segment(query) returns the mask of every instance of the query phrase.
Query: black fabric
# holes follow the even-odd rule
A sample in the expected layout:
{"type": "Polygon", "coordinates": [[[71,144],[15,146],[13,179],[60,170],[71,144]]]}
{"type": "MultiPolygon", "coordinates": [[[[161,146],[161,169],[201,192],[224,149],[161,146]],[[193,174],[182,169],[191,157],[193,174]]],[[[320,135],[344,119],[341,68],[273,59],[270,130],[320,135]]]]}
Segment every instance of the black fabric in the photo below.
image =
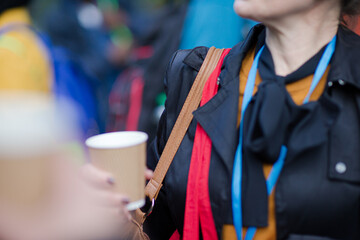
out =
{"type": "MultiPolygon", "coordinates": [[[[257,118],[253,116],[264,114],[271,118],[272,122],[267,123],[264,118],[255,119],[254,129],[269,129],[268,125],[277,125],[283,119],[276,114],[289,115],[290,124],[286,125],[290,130],[289,134],[281,135],[271,143],[277,145],[283,137],[288,145],[288,153],[286,162],[275,189],[277,239],[282,240],[295,236],[309,240],[313,236],[331,239],[355,240],[360,238],[360,116],[360,70],[359,66],[360,46],[360,37],[341,27],[338,33],[337,43],[328,78],[329,85],[318,101],[298,107],[287,101],[288,93],[274,83],[258,87],[260,92],[264,90],[265,94],[258,94],[255,98],[270,99],[268,105],[275,104],[277,100],[273,95],[281,93],[285,99],[284,108],[273,113],[266,108],[257,107],[254,99],[245,115],[246,119],[257,118]],[[336,166],[340,161],[347,166],[346,172],[336,172],[336,166]]],[[[225,59],[220,76],[220,85],[218,93],[206,104],[194,112],[194,119],[191,125],[200,123],[212,141],[212,151],[210,167],[209,187],[211,206],[219,239],[221,237],[223,224],[232,224],[231,191],[231,184],[234,158],[239,136],[237,127],[239,88],[239,72],[246,53],[255,47],[264,32],[264,26],[256,25],[244,42],[236,45],[225,59]]],[[[192,126],[185,136],[171,165],[153,212],[145,223],[145,229],[152,239],[168,239],[176,228],[182,234],[183,228],[187,181],[195,130],[192,126]]],[[[150,147],[148,157],[148,167],[154,169],[192,84],[206,55],[208,48],[197,48],[192,50],[178,51],[170,62],[165,79],[167,98],[165,109],[158,129],[157,138],[150,147]]],[[[256,149],[255,154],[259,154],[258,150],[263,148],[267,156],[276,156],[278,150],[267,148],[272,131],[265,131],[261,134],[255,134],[256,138],[247,138],[249,148],[245,148],[246,155],[253,154],[251,141],[267,143],[262,148],[256,149]]],[[[249,181],[245,166],[244,171],[243,182],[249,181]]],[[[263,186],[257,186],[253,189],[243,189],[247,191],[262,190],[263,186]]],[[[249,126],[247,135],[252,131],[249,126]]]]}
{"type": "Polygon", "coordinates": [[[313,236],[305,235],[290,235],[289,239],[287,240],[340,240],[338,239],[329,238],[325,237],[313,236]]]}
{"type": "MultiPolygon", "coordinates": [[[[286,146],[291,154],[300,154],[306,151],[310,148],[314,148],[320,145],[326,141],[329,130],[334,124],[339,114],[339,109],[335,103],[331,101],[323,101],[313,102],[299,106],[292,101],[291,96],[287,93],[284,85],[274,81],[270,81],[260,84],[258,91],[249,105],[244,118],[244,144],[243,148],[244,156],[244,165],[246,176],[246,181],[243,181],[243,185],[246,190],[243,194],[243,225],[248,226],[265,227],[268,223],[268,202],[266,186],[266,181],[263,174],[262,163],[275,163],[279,156],[282,145],[286,146]]],[[[287,157],[285,163],[292,158],[287,157]]]]}
{"type": "Polygon", "coordinates": [[[307,150],[305,144],[311,147],[315,145],[315,141],[323,141],[320,139],[325,139],[329,128],[333,125],[338,115],[339,110],[336,105],[330,102],[324,106],[318,103],[313,103],[300,106],[295,104],[285,88],[285,84],[300,80],[314,73],[326,47],[325,46],[316,54],[296,70],[288,75],[283,77],[276,75],[273,61],[271,53],[266,45],[260,57],[258,69],[263,82],[259,85],[258,91],[250,103],[244,117],[244,142],[243,146],[244,158],[244,166],[246,178],[242,185],[244,190],[243,195],[243,224],[247,226],[266,227],[268,223],[268,203],[266,181],[263,172],[263,163],[267,163],[274,164],[280,155],[281,147],[296,144],[290,140],[297,139],[299,145],[305,147],[299,150],[302,151],[307,150]],[[308,140],[309,134],[305,133],[309,130],[311,135],[314,129],[320,133],[308,140]],[[300,131],[296,131],[297,126],[306,125],[300,131]]]}

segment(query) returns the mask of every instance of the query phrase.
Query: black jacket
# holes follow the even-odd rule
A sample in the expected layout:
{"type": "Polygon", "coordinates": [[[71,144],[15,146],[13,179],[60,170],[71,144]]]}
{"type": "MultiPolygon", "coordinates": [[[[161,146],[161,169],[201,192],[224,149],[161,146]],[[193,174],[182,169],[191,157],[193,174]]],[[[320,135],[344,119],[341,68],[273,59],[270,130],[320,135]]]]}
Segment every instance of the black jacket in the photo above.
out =
{"type": "MultiPolygon", "coordinates": [[[[289,150],[285,165],[277,183],[275,193],[277,238],[293,240],[340,239],[360,239],[360,37],[340,26],[335,53],[332,60],[327,85],[320,99],[325,105],[330,102],[336,105],[339,110],[334,124],[324,133],[312,132],[311,139],[300,144],[303,150],[299,152],[289,150]]],[[[231,195],[231,182],[234,156],[238,142],[238,131],[237,126],[239,91],[239,72],[242,61],[246,54],[263,36],[264,26],[258,25],[253,28],[244,42],[235,46],[225,59],[220,76],[220,86],[217,95],[205,105],[194,112],[194,118],[168,172],[153,212],[145,223],[145,230],[152,239],[168,239],[176,229],[182,234],[183,227],[187,179],[197,122],[200,123],[211,139],[213,144],[210,171],[209,186],[211,205],[219,238],[224,224],[232,224],[231,195]]],[[[188,93],[206,55],[208,48],[201,47],[190,50],[182,50],[177,52],[170,61],[165,80],[165,85],[167,96],[166,108],[160,121],[157,137],[150,147],[148,155],[148,167],[154,169],[188,93]]]]}

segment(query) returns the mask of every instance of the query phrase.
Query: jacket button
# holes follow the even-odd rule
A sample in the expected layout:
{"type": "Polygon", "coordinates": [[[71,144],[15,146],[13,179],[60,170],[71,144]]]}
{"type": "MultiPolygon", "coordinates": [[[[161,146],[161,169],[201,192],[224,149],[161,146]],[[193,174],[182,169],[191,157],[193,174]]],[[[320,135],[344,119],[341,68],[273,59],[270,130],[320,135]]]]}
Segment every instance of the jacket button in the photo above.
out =
{"type": "Polygon", "coordinates": [[[219,76],[217,79],[217,85],[219,85],[221,80],[219,76]]]}
{"type": "Polygon", "coordinates": [[[345,173],[347,169],[346,164],[342,162],[338,162],[335,167],[336,172],[340,174],[344,174],[345,173]]]}
{"type": "Polygon", "coordinates": [[[328,87],[332,87],[333,86],[333,82],[329,81],[328,83],[328,87]]]}
{"type": "Polygon", "coordinates": [[[340,80],[339,78],[338,83],[343,86],[344,84],[345,86],[345,81],[341,79],[340,80]]]}

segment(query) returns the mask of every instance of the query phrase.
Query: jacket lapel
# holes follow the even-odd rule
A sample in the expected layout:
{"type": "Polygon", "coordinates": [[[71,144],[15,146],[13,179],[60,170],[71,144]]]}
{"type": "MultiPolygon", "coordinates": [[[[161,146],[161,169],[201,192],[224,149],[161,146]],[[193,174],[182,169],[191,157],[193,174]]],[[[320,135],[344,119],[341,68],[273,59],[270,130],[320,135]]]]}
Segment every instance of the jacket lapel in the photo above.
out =
{"type": "Polygon", "coordinates": [[[232,81],[228,86],[233,88],[221,88],[217,94],[205,105],[194,112],[194,117],[206,132],[212,141],[213,149],[217,152],[224,163],[229,172],[231,174],[234,155],[237,145],[238,133],[236,123],[237,123],[238,101],[238,90],[239,81],[232,81]]]}

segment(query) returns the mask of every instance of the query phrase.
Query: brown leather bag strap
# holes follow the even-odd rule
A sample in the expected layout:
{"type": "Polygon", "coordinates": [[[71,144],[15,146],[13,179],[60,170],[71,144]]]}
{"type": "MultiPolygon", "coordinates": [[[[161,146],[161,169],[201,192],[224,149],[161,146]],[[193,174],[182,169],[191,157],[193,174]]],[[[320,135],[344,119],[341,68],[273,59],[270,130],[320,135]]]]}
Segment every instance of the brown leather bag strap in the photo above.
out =
{"type": "Polygon", "coordinates": [[[193,113],[198,107],[200,103],[204,86],[209,77],[216,67],[224,50],[225,49],[216,49],[215,47],[211,47],[208,52],[206,57],[196,78],[187,97],[180,113],[172,130],[155,170],[153,178],[150,180],[145,189],[145,194],[152,200],[156,199],[162,186],[162,183],[177,151],[193,118],[193,113]]]}

